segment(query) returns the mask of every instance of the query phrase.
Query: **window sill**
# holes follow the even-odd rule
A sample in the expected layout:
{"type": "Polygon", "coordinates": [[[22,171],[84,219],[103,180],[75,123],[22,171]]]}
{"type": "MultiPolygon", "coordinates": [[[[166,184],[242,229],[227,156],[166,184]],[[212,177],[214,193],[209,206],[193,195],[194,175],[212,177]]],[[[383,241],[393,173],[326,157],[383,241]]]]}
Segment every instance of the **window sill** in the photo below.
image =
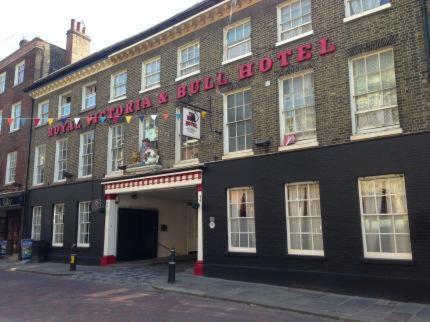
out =
{"type": "Polygon", "coordinates": [[[307,142],[301,142],[286,146],[279,147],[278,150],[280,152],[292,151],[297,150],[305,149],[314,147],[318,147],[319,145],[318,141],[309,141],[307,142]]]}
{"type": "Polygon", "coordinates": [[[362,262],[367,264],[371,264],[394,265],[398,265],[411,266],[415,265],[415,263],[412,259],[397,259],[369,258],[362,258],[362,262]]]}
{"type": "Polygon", "coordinates": [[[193,72],[192,73],[177,77],[175,80],[175,82],[181,81],[190,77],[200,74],[200,70],[193,72]]]}
{"type": "Polygon", "coordinates": [[[365,140],[383,137],[392,136],[398,135],[403,133],[403,132],[401,128],[395,128],[397,129],[393,129],[382,131],[374,132],[359,134],[352,135],[350,138],[351,141],[356,141],[365,140]]]}
{"type": "Polygon", "coordinates": [[[10,130],[9,133],[14,133],[20,130],[18,129],[13,129],[15,130],[10,130]]]}
{"type": "Polygon", "coordinates": [[[53,181],[54,186],[56,184],[62,184],[66,182],[66,179],[61,180],[53,181]]]}
{"type": "Polygon", "coordinates": [[[96,109],[96,106],[94,106],[92,107],[86,108],[82,108],[79,113],[81,113],[79,114],[83,113],[96,109]]]}
{"type": "Polygon", "coordinates": [[[199,164],[199,160],[198,158],[196,159],[192,159],[179,161],[173,165],[173,168],[182,168],[187,167],[194,166],[199,164]]]}
{"type": "Polygon", "coordinates": [[[232,257],[258,257],[258,256],[255,250],[251,251],[245,251],[243,250],[237,251],[230,250],[225,253],[225,256],[232,257]]]}
{"type": "Polygon", "coordinates": [[[108,179],[110,178],[114,178],[123,176],[123,171],[121,170],[117,171],[114,171],[107,174],[106,174],[104,178],[108,179]]]}
{"type": "Polygon", "coordinates": [[[144,93],[157,89],[161,87],[160,83],[159,85],[153,86],[148,88],[142,89],[138,92],[141,94],[144,93]]]}
{"type": "Polygon", "coordinates": [[[89,176],[78,176],[77,180],[80,181],[84,181],[92,179],[92,175],[87,175],[89,176]]]}
{"type": "Polygon", "coordinates": [[[89,243],[88,245],[84,244],[77,244],[77,248],[85,249],[89,249],[90,247],[89,243]]]}
{"type": "Polygon", "coordinates": [[[111,98],[108,102],[108,104],[120,101],[127,99],[127,96],[125,95],[123,96],[122,96],[115,98],[111,98]]]}
{"type": "Polygon", "coordinates": [[[222,156],[222,160],[226,160],[240,158],[252,156],[254,155],[254,151],[252,150],[244,150],[244,151],[228,153],[222,156]]]}
{"type": "Polygon", "coordinates": [[[357,14],[344,18],[343,21],[345,23],[356,20],[361,18],[381,11],[386,10],[391,7],[391,2],[388,3],[373,9],[357,14]]]}
{"type": "Polygon", "coordinates": [[[224,60],[222,63],[223,66],[231,63],[253,55],[252,52],[249,52],[249,53],[227,60],[224,60]]]}
{"type": "Polygon", "coordinates": [[[40,187],[44,185],[44,183],[36,183],[38,184],[33,184],[32,187],[37,188],[35,187],[40,187]]]}
{"type": "Polygon", "coordinates": [[[289,253],[284,256],[289,259],[304,260],[325,261],[326,261],[326,258],[324,254],[317,255],[305,254],[295,254],[289,253]]]}
{"type": "Polygon", "coordinates": [[[298,35],[294,37],[280,41],[279,41],[274,45],[277,47],[281,46],[285,44],[290,43],[303,38],[307,37],[314,34],[312,29],[311,31],[309,31],[300,35],[298,35]]]}
{"type": "Polygon", "coordinates": [[[63,244],[52,244],[52,247],[57,248],[62,248],[63,246],[63,244]]]}

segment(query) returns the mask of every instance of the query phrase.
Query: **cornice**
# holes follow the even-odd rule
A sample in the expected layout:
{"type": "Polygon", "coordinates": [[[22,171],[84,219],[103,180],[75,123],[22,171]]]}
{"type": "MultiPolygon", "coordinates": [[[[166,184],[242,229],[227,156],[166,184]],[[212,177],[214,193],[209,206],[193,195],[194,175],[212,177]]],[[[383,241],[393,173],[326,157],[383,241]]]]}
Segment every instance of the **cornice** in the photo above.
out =
{"type": "Polygon", "coordinates": [[[132,59],[145,53],[165,45],[169,43],[201,29],[211,24],[227,17],[232,13],[236,13],[264,0],[238,0],[233,8],[231,8],[232,1],[225,1],[199,14],[181,22],[148,38],[138,42],[111,55],[109,57],[70,74],[58,80],[52,82],[31,92],[30,95],[34,100],[84,79],[95,74],[119,64],[132,59]]]}

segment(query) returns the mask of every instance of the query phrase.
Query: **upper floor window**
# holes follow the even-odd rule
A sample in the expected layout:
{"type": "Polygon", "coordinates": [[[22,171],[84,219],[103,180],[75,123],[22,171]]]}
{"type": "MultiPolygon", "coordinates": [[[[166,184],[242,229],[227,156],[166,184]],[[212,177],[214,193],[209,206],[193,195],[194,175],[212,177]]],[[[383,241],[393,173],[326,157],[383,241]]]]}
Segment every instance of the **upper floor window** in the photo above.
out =
{"type": "Polygon", "coordinates": [[[178,49],[178,78],[180,78],[191,75],[196,74],[200,72],[200,45],[198,41],[193,43],[189,44],[183,46],[178,49]]]}
{"type": "Polygon", "coordinates": [[[58,117],[60,118],[69,117],[71,112],[71,95],[72,94],[68,93],[60,96],[59,101],[58,117]]]}
{"type": "Polygon", "coordinates": [[[225,154],[242,151],[251,150],[253,145],[252,122],[251,91],[249,89],[229,94],[225,95],[224,103],[225,107],[225,136],[224,143],[225,154]]]}
{"type": "Polygon", "coordinates": [[[1,134],[3,119],[3,112],[4,111],[0,110],[0,132],[1,134]]]}
{"type": "Polygon", "coordinates": [[[291,41],[298,38],[308,35],[312,33],[311,1],[312,0],[295,0],[291,1],[288,1],[278,6],[278,42],[291,41]]]}
{"type": "Polygon", "coordinates": [[[10,184],[15,182],[16,178],[16,174],[17,156],[17,151],[15,151],[7,154],[6,173],[5,180],[5,184],[10,184]]]}
{"type": "Polygon", "coordinates": [[[47,124],[49,116],[49,101],[47,101],[40,103],[38,106],[38,112],[39,124],[37,125],[41,126],[47,124]]]}
{"type": "Polygon", "coordinates": [[[245,56],[248,54],[251,54],[251,23],[249,19],[245,21],[241,21],[224,29],[224,61],[228,61],[245,56]]]}
{"type": "MultiPolygon", "coordinates": [[[[181,112],[181,117],[176,119],[176,154],[175,161],[178,162],[184,161],[197,162],[199,157],[200,143],[200,139],[190,137],[183,135],[183,129],[184,113],[178,108],[176,111],[178,116],[181,112]]],[[[196,121],[200,117],[200,113],[192,112],[195,116],[196,121]]]]}
{"type": "Polygon", "coordinates": [[[92,175],[93,165],[93,156],[94,136],[94,132],[93,131],[85,133],[80,135],[80,146],[79,169],[79,177],[87,177],[92,175]]]}
{"type": "Polygon", "coordinates": [[[111,76],[111,94],[110,96],[111,100],[114,99],[118,99],[126,96],[127,86],[127,71],[123,71],[118,73],[111,76]]]}
{"type": "Polygon", "coordinates": [[[139,121],[139,150],[140,148],[143,140],[148,139],[151,144],[155,147],[156,147],[158,138],[158,123],[156,118],[148,117],[144,118],[144,119],[139,121]]]}
{"type": "Polygon", "coordinates": [[[367,13],[377,9],[390,6],[390,0],[345,0],[346,2],[346,16],[348,17],[367,13]]]}
{"type": "Polygon", "coordinates": [[[255,220],[254,199],[254,191],[252,187],[247,187],[243,188],[236,188],[228,189],[227,194],[228,231],[229,251],[236,252],[256,252],[255,220]]]}
{"type": "Polygon", "coordinates": [[[308,71],[306,72],[290,76],[280,81],[281,105],[281,145],[288,145],[291,141],[290,137],[294,137],[293,142],[296,142],[306,140],[316,140],[316,134],[315,109],[314,97],[313,71],[308,71]]]}
{"type": "Polygon", "coordinates": [[[11,109],[11,116],[12,122],[10,126],[10,132],[12,132],[16,131],[20,129],[21,121],[21,102],[17,102],[19,103],[14,104],[11,109]]]}
{"type": "Polygon", "coordinates": [[[62,181],[65,180],[64,172],[66,172],[68,168],[67,164],[68,162],[68,139],[64,139],[56,141],[56,146],[55,165],[54,182],[62,181]]]}
{"type": "Polygon", "coordinates": [[[123,151],[124,145],[124,124],[119,124],[109,128],[108,155],[108,173],[110,173],[119,170],[119,166],[123,165],[124,161],[123,151]]]}
{"type": "Polygon", "coordinates": [[[399,119],[397,101],[396,85],[394,63],[393,50],[389,49],[374,53],[363,55],[352,59],[350,63],[351,95],[354,133],[365,133],[372,132],[399,127],[399,119]]]}
{"type": "Polygon", "coordinates": [[[91,201],[87,201],[85,202],[81,202],[79,203],[78,226],[78,239],[77,246],[80,247],[89,247],[90,245],[90,227],[91,217],[90,219],[91,213],[91,201]]]}
{"type": "Polygon", "coordinates": [[[44,183],[45,175],[45,156],[46,146],[44,145],[40,145],[35,148],[34,165],[33,181],[33,185],[37,185],[42,184],[44,183]]]}
{"type": "Polygon", "coordinates": [[[14,82],[14,86],[20,84],[24,81],[24,79],[25,73],[24,75],[25,69],[25,61],[23,61],[21,62],[15,66],[15,73],[14,82]]]}
{"type": "Polygon", "coordinates": [[[83,87],[82,107],[82,110],[93,109],[96,105],[96,90],[97,88],[95,83],[93,83],[83,87]]]}
{"type": "Polygon", "coordinates": [[[0,94],[4,92],[5,92],[6,86],[6,72],[4,72],[0,74],[0,94]]]}
{"type": "Polygon", "coordinates": [[[160,86],[160,73],[161,59],[160,57],[156,57],[143,63],[142,68],[142,91],[143,91],[155,88],[159,86],[160,86]]]}
{"type": "Polygon", "coordinates": [[[364,256],[368,258],[395,259],[404,259],[408,260],[412,259],[408,214],[404,178],[403,176],[395,175],[390,176],[359,178],[359,185],[361,217],[364,252],[364,256]]]}
{"type": "Polygon", "coordinates": [[[37,241],[39,241],[41,237],[41,224],[42,210],[42,206],[35,206],[34,208],[33,206],[32,217],[32,222],[31,239],[37,241]]]}

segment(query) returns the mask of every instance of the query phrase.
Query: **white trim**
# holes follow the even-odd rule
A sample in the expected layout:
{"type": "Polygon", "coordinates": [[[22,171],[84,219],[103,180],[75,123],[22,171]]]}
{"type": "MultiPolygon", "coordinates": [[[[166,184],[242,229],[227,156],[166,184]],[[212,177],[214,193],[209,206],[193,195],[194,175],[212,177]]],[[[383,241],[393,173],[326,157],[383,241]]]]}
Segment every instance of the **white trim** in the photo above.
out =
{"type": "Polygon", "coordinates": [[[120,101],[127,99],[127,96],[120,96],[120,97],[113,99],[109,100],[108,103],[108,104],[120,101]]]}
{"type": "MultiPolygon", "coordinates": [[[[242,19],[232,24],[228,25],[223,28],[223,60],[222,65],[225,65],[234,61],[240,60],[241,59],[252,55],[252,30],[251,17],[247,17],[247,18],[242,19]],[[249,40],[251,43],[250,49],[251,51],[245,54],[232,58],[228,59],[228,52],[227,35],[230,30],[238,27],[248,23],[250,23],[250,33],[249,40]]],[[[248,41],[248,38],[245,39],[241,41],[248,41]]]]}
{"type": "Polygon", "coordinates": [[[94,164],[94,156],[95,136],[95,132],[96,131],[92,130],[80,134],[80,140],[79,138],[80,144],[79,148],[78,177],[80,179],[91,178],[92,176],[94,164]],[[91,174],[83,176],[83,161],[82,157],[83,157],[84,138],[86,135],[90,135],[91,134],[93,135],[92,150],[91,158],[92,160],[91,168],[92,168],[91,174]]]}
{"type": "Polygon", "coordinates": [[[83,112],[95,109],[97,106],[97,82],[95,81],[91,82],[90,82],[82,86],[82,95],[81,100],[82,98],[81,107],[81,112],[83,112]],[[95,96],[96,94],[96,100],[95,105],[90,107],[86,107],[86,88],[94,85],[96,85],[96,91],[95,96]]]}
{"type": "Polygon", "coordinates": [[[175,80],[175,82],[182,80],[189,77],[200,73],[200,65],[201,61],[200,52],[200,38],[196,40],[192,41],[178,47],[177,50],[177,76],[175,80]],[[193,46],[197,44],[198,45],[199,51],[199,68],[198,70],[181,76],[181,71],[180,66],[182,62],[181,61],[181,51],[188,48],[193,46]]]}
{"type": "Polygon", "coordinates": [[[161,85],[158,85],[142,90],[139,91],[140,94],[144,93],[157,89],[161,87],[161,85]]]}
{"type": "MultiPolygon", "coordinates": [[[[119,127],[123,128],[121,130],[121,134],[123,138],[123,142],[125,137],[124,132],[125,128],[124,124],[116,124],[109,126],[108,135],[108,139],[107,160],[107,170],[106,177],[111,176],[115,176],[121,174],[122,176],[123,171],[119,170],[113,170],[111,166],[112,166],[112,134],[113,128],[119,127]]],[[[124,156],[124,142],[122,146],[123,152],[123,158],[124,156]]]]}
{"type": "Polygon", "coordinates": [[[33,206],[32,208],[32,212],[31,231],[31,239],[39,241],[41,238],[42,217],[42,206],[33,206]],[[35,237],[36,232],[35,231],[35,215],[39,216],[40,218],[39,224],[37,226],[39,227],[39,231],[38,233],[39,235],[37,239],[35,237]],[[40,209],[40,213],[39,211],[40,209]]]}
{"type": "Polygon", "coordinates": [[[317,140],[305,140],[307,141],[303,141],[290,145],[286,146],[282,146],[278,148],[278,151],[281,152],[291,151],[305,149],[316,147],[320,146],[317,140]]]}
{"type": "Polygon", "coordinates": [[[41,127],[47,124],[49,124],[48,123],[50,108],[49,103],[51,102],[48,100],[46,100],[38,104],[37,116],[39,119],[40,120],[37,126],[35,127],[41,127]],[[47,117],[46,122],[41,122],[43,121],[42,116],[42,106],[43,106],[47,104],[48,106],[48,113],[47,117]]]}
{"type": "MultiPolygon", "coordinates": [[[[78,203],[78,223],[77,242],[77,247],[82,248],[89,248],[90,246],[90,242],[86,243],[80,243],[81,227],[81,213],[82,215],[81,209],[81,205],[84,204],[89,204],[89,223],[88,221],[89,228],[90,230],[91,225],[92,205],[91,201],[83,201],[78,203]]],[[[89,230],[88,235],[89,240],[91,235],[90,231],[89,230]]]]}
{"type": "Polygon", "coordinates": [[[32,185],[35,186],[40,186],[44,184],[44,182],[37,182],[38,172],[37,166],[38,168],[38,161],[40,154],[40,150],[43,146],[44,148],[44,165],[45,167],[46,155],[46,144],[41,144],[43,145],[37,145],[35,148],[34,158],[33,167],[33,176],[32,185]]]}
{"type": "Polygon", "coordinates": [[[399,127],[397,128],[391,129],[378,131],[370,132],[369,133],[357,134],[350,136],[350,140],[353,141],[367,140],[370,139],[382,137],[393,136],[398,135],[403,133],[403,130],[399,127]]]}
{"type": "Polygon", "coordinates": [[[9,133],[12,133],[17,131],[20,130],[21,126],[22,108],[22,102],[20,101],[18,102],[13,104],[11,108],[11,114],[12,122],[9,129],[9,133]],[[16,110],[18,107],[19,105],[19,115],[20,116],[16,117],[16,110]],[[14,124],[16,124],[15,122],[17,118],[17,125],[14,124]]]}
{"type": "Polygon", "coordinates": [[[12,151],[7,154],[6,169],[5,180],[5,184],[11,184],[15,182],[16,182],[16,174],[18,152],[16,151],[12,151]],[[12,169],[11,166],[12,156],[14,156],[14,161],[15,163],[13,168],[15,173],[14,172],[14,176],[13,180],[11,180],[10,175],[10,169],[12,169]]]}
{"type": "MultiPolygon", "coordinates": [[[[53,217],[52,239],[52,246],[55,247],[63,247],[64,239],[64,226],[65,208],[65,204],[54,204],[53,209],[53,217]],[[62,221],[63,229],[61,233],[63,239],[63,243],[54,243],[54,239],[56,228],[55,230],[56,225],[55,227],[56,212],[57,206],[62,206],[63,211],[62,214],[62,221]]],[[[58,213],[57,216],[59,215],[58,213]]]]}
{"type": "Polygon", "coordinates": [[[235,152],[230,152],[222,156],[222,160],[226,160],[230,159],[241,158],[247,157],[254,156],[254,151],[251,149],[246,149],[248,150],[244,150],[235,152]]]}
{"type": "Polygon", "coordinates": [[[7,79],[7,75],[6,71],[0,74],[0,78],[1,80],[4,76],[4,81],[3,85],[4,83],[3,87],[0,87],[0,94],[3,94],[6,90],[7,79]]]}
{"type": "Polygon", "coordinates": [[[69,117],[71,117],[70,116],[72,112],[72,92],[70,91],[64,93],[59,96],[58,109],[58,118],[69,117]],[[65,96],[70,96],[70,107],[69,114],[67,115],[62,115],[62,101],[63,97],[67,97],[65,96]]]}
{"type": "Polygon", "coordinates": [[[343,20],[344,24],[345,23],[376,13],[391,8],[391,0],[390,1],[389,3],[388,3],[369,10],[361,12],[361,13],[350,16],[349,13],[349,8],[347,4],[345,2],[345,13],[346,17],[343,20]]]}
{"type": "Polygon", "coordinates": [[[25,60],[22,61],[15,65],[15,69],[14,80],[13,86],[16,86],[22,84],[25,80],[25,60]],[[19,82],[17,81],[19,81],[18,77],[19,75],[18,71],[21,66],[24,66],[24,70],[23,72],[24,74],[23,79],[19,82]]]}
{"type": "Polygon", "coordinates": [[[313,30],[310,31],[306,32],[291,38],[286,39],[281,41],[276,42],[275,47],[281,46],[285,44],[290,43],[303,38],[307,37],[314,34],[313,30]]]}
{"type": "Polygon", "coordinates": [[[199,159],[197,158],[193,159],[190,159],[177,161],[173,166],[173,168],[183,168],[193,166],[200,164],[199,159]]]}
{"type": "Polygon", "coordinates": [[[161,87],[161,56],[157,56],[142,62],[141,77],[141,88],[140,93],[146,92],[154,89],[157,88],[161,87]],[[160,61],[160,69],[159,73],[160,75],[160,79],[158,83],[156,84],[151,85],[151,87],[149,87],[145,88],[146,68],[146,66],[155,62],[157,61],[160,61]]]}
{"type": "MultiPolygon", "coordinates": [[[[54,174],[54,178],[53,182],[56,183],[61,182],[65,182],[66,180],[65,178],[61,179],[58,179],[58,173],[59,169],[58,165],[59,159],[59,147],[61,143],[61,142],[65,142],[68,141],[68,138],[64,138],[56,141],[55,157],[54,174]]],[[[66,162],[68,162],[69,153],[68,149],[69,150],[68,142],[67,143],[67,157],[66,162]]]]}
{"type": "Polygon", "coordinates": [[[127,97],[127,93],[128,87],[127,89],[128,79],[128,73],[127,69],[125,69],[112,74],[111,73],[110,88],[110,99],[108,103],[111,103],[120,100],[124,99],[127,97]],[[115,77],[125,73],[126,74],[125,89],[125,94],[124,94],[120,96],[115,96],[114,93],[114,83],[115,77]]]}

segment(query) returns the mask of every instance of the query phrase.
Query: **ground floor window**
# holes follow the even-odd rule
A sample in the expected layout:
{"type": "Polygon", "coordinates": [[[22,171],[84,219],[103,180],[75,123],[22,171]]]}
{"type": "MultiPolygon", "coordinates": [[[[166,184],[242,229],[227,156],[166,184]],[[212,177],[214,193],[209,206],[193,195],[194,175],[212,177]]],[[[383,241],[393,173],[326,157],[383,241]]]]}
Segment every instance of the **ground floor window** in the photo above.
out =
{"type": "Polygon", "coordinates": [[[91,202],[87,201],[89,202],[83,202],[79,203],[78,226],[78,247],[89,247],[90,241],[89,243],[90,231],[90,224],[91,206],[91,202]]]}
{"type": "Polygon", "coordinates": [[[288,251],[289,254],[305,255],[315,255],[320,256],[324,255],[323,244],[323,238],[321,218],[319,184],[316,182],[308,182],[304,183],[294,183],[286,185],[286,205],[287,223],[288,251]]]}
{"type": "Polygon", "coordinates": [[[228,209],[228,223],[229,245],[229,251],[240,252],[256,252],[255,220],[254,201],[254,193],[253,188],[249,187],[244,188],[236,188],[228,189],[227,197],[228,209]]]}
{"type": "Polygon", "coordinates": [[[64,222],[64,213],[65,209],[64,204],[58,204],[54,206],[53,228],[53,232],[52,245],[58,247],[62,247],[63,245],[64,222]]]}
{"type": "Polygon", "coordinates": [[[412,259],[407,205],[406,198],[404,177],[401,175],[394,175],[392,176],[375,177],[359,178],[359,184],[360,204],[363,239],[364,253],[365,257],[370,258],[393,259],[412,259]]]}
{"type": "Polygon", "coordinates": [[[39,241],[41,236],[41,225],[42,207],[40,206],[35,206],[37,207],[33,207],[32,222],[31,240],[39,241]]]}

